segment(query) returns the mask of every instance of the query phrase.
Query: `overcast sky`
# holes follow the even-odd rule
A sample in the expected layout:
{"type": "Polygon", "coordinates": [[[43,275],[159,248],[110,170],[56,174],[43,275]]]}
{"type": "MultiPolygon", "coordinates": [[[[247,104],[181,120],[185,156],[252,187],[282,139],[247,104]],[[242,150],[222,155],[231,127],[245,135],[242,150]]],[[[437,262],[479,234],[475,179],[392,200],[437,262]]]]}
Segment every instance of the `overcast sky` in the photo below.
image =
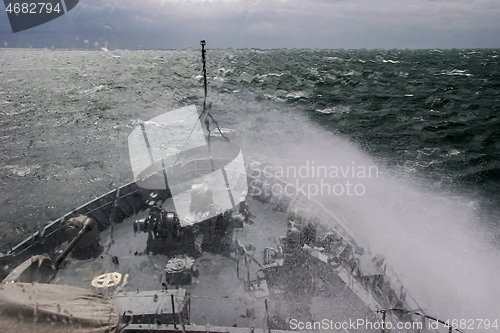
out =
{"type": "Polygon", "coordinates": [[[268,0],[264,1],[256,0],[80,0],[79,4],[72,10],[59,18],[34,28],[13,34],[6,13],[0,13],[0,47],[94,48],[108,45],[108,49],[171,49],[198,48],[200,39],[206,39],[210,48],[424,48],[500,48],[500,0],[268,0]]]}

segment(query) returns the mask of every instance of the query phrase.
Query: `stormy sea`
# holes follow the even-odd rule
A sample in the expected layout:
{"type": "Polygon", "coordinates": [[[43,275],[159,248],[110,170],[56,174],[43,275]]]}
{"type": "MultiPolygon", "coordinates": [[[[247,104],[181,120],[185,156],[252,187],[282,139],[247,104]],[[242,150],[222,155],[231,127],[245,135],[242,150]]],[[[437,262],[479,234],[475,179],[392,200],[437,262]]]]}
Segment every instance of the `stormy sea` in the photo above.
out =
{"type": "MultiPolygon", "coordinates": [[[[212,103],[211,113],[221,127],[232,131],[231,139],[239,144],[245,157],[266,160],[272,167],[268,170],[297,184],[307,196],[330,208],[355,236],[357,241],[385,259],[399,275],[408,290],[425,310],[439,318],[500,320],[500,205],[500,49],[439,50],[209,50],[207,54],[208,100],[212,103]]],[[[50,221],[104,193],[133,180],[127,144],[128,135],[141,122],[180,107],[195,104],[201,113],[204,92],[200,50],[94,50],[0,49],[0,116],[1,139],[0,172],[0,242],[4,250],[42,228],[50,221]]]]}

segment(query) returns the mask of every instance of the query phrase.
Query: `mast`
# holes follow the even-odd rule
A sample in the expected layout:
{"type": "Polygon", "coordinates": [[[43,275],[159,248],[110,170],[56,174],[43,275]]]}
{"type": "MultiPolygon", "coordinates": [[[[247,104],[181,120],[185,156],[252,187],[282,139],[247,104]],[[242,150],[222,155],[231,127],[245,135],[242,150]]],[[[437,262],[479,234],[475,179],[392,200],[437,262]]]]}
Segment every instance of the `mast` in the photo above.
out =
{"type": "Polygon", "coordinates": [[[201,40],[200,43],[202,47],[202,57],[203,67],[204,87],[204,96],[203,109],[203,113],[207,112],[206,111],[206,107],[207,91],[207,86],[206,67],[206,52],[204,48],[204,47],[206,44],[205,40],[201,40]]]}
{"type": "Polygon", "coordinates": [[[211,133],[210,132],[210,127],[209,114],[207,111],[206,105],[207,95],[207,87],[206,64],[206,53],[205,48],[204,48],[206,44],[205,40],[200,41],[200,43],[202,47],[202,58],[203,66],[204,88],[204,95],[203,110],[202,115],[206,113],[205,118],[205,123],[208,131],[207,142],[210,159],[212,171],[213,173],[215,170],[213,158],[211,151],[210,138],[211,133]]]}

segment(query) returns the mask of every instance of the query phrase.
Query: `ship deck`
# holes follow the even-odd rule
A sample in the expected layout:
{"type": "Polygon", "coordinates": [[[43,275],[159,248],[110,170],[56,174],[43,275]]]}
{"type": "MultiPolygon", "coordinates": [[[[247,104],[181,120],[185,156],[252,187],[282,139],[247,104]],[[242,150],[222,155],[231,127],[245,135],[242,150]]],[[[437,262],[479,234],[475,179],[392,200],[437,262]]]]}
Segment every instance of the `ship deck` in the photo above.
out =
{"type": "MultiPolygon", "coordinates": [[[[225,256],[203,252],[196,260],[194,265],[199,272],[199,276],[189,285],[179,286],[189,292],[190,306],[189,323],[205,327],[249,327],[288,330],[293,329],[292,320],[302,323],[326,320],[336,322],[360,319],[376,322],[380,320],[335,273],[329,272],[309,272],[316,267],[306,264],[290,269],[287,274],[274,281],[269,281],[256,284],[249,290],[246,279],[249,275],[251,280],[255,280],[257,272],[260,268],[255,261],[245,266],[244,259],[233,255],[225,256]]],[[[122,221],[101,232],[100,243],[104,249],[96,258],[81,260],[69,256],[67,263],[51,283],[69,285],[89,289],[93,289],[118,299],[122,296],[143,292],[158,292],[175,290],[179,287],[166,284],[165,265],[170,258],[168,254],[153,254],[145,252],[148,235],[144,233],[133,233],[133,223],[135,219],[147,217],[147,210],[122,221]],[[120,273],[122,277],[118,285],[106,288],[95,288],[91,283],[95,277],[112,272],[120,273]]],[[[241,230],[235,229],[234,236],[245,246],[252,245],[256,248],[254,258],[262,264],[262,253],[266,247],[277,248],[279,243],[279,237],[285,235],[287,214],[276,210],[272,206],[249,198],[248,203],[249,209],[254,215],[252,224],[246,224],[241,230]]],[[[358,330],[362,332],[380,330],[358,330]]],[[[163,207],[168,209],[168,201],[163,207]]]]}

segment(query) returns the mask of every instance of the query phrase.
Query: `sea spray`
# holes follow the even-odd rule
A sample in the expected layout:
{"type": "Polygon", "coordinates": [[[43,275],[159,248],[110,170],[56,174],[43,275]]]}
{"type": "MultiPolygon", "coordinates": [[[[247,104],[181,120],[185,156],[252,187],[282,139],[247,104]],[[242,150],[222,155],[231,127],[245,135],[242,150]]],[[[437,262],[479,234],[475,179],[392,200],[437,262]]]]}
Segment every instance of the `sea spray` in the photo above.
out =
{"type": "MultiPolygon", "coordinates": [[[[385,256],[385,262],[400,278],[408,292],[427,313],[445,319],[469,319],[480,318],[493,320],[500,311],[497,301],[500,297],[500,287],[497,282],[500,271],[497,265],[492,264],[500,259],[500,253],[482,234],[476,201],[442,191],[430,190],[426,180],[400,173],[385,166],[368,155],[357,146],[344,138],[326,131],[295,113],[292,121],[270,114],[257,133],[273,133],[273,146],[257,141],[247,142],[242,149],[263,155],[271,165],[267,171],[281,175],[293,184],[298,180],[306,186],[320,180],[326,183],[334,184],[341,180],[352,179],[363,184],[366,191],[361,195],[326,195],[318,193],[308,196],[333,210],[334,214],[353,232],[357,242],[375,254],[385,256]],[[341,173],[334,177],[324,172],[323,165],[328,170],[353,170],[348,168],[377,170],[376,177],[353,177],[353,171],[341,173]],[[299,141],[293,133],[301,133],[299,141]],[[314,165],[315,177],[311,177],[314,165]],[[318,171],[324,175],[318,178],[318,171]]],[[[252,138],[254,133],[247,133],[245,139],[252,138]]]]}

